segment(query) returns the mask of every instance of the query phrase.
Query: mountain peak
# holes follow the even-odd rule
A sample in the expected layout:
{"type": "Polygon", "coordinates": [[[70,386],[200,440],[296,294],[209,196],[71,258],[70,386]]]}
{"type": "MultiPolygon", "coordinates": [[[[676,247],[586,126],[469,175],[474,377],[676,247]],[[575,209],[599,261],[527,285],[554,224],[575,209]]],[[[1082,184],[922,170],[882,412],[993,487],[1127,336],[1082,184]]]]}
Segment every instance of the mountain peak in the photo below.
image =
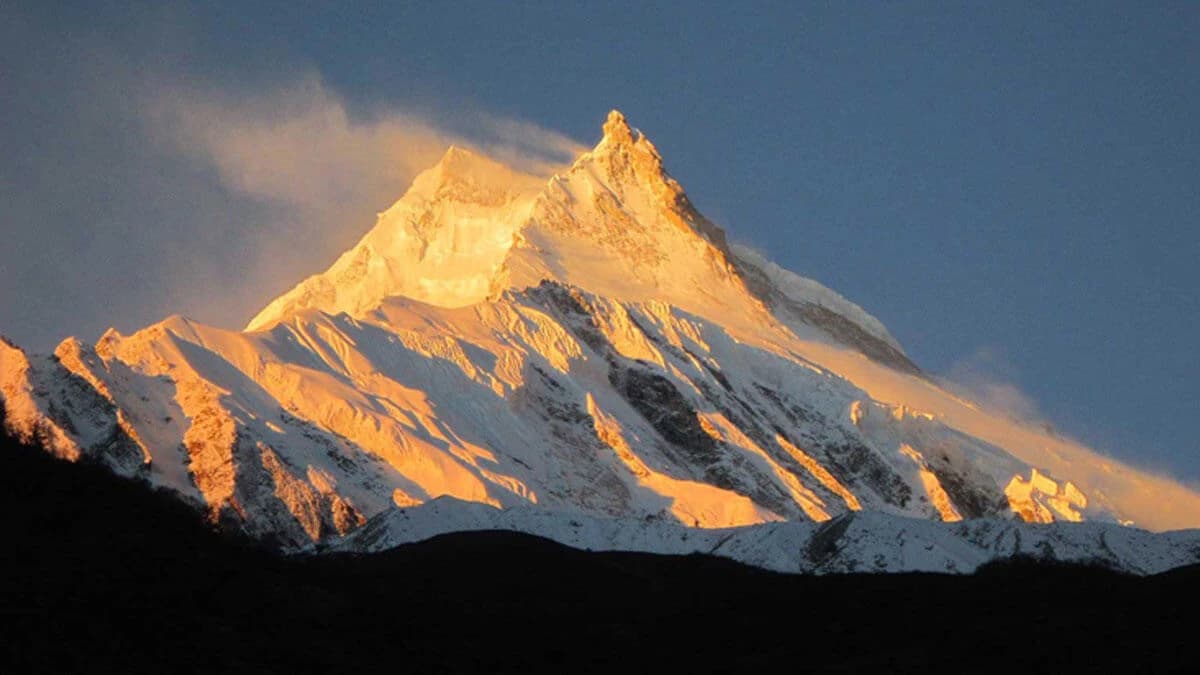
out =
{"type": "Polygon", "coordinates": [[[604,139],[610,141],[615,144],[632,144],[634,140],[633,132],[622,112],[616,109],[612,109],[609,113],[603,127],[604,139]]]}
{"type": "Polygon", "coordinates": [[[326,272],[307,279],[271,303],[248,324],[250,331],[265,328],[305,307],[362,316],[390,296],[402,295],[433,306],[454,308],[480,302],[506,286],[533,287],[547,278],[623,298],[656,298],[702,314],[716,315],[730,307],[754,305],[737,276],[723,232],[695,210],[680,185],[664,169],[662,159],[648,137],[631,127],[620,110],[611,110],[603,126],[604,136],[593,151],[580,155],[570,169],[550,180],[526,174],[467,148],[450,145],[436,165],[418,175],[403,197],[380,215],[375,227],[326,272]],[[710,289],[698,297],[695,288],[710,289]]]}
{"type": "Polygon", "coordinates": [[[405,197],[409,200],[431,200],[446,198],[457,201],[496,205],[508,201],[513,194],[534,190],[541,186],[542,179],[522,173],[473,150],[455,145],[450,145],[437,164],[417,176],[405,197]]]}
{"type": "Polygon", "coordinates": [[[469,150],[461,147],[457,145],[451,144],[447,149],[439,161],[440,166],[449,163],[453,163],[457,161],[468,161],[477,155],[469,150]]]}
{"type": "Polygon", "coordinates": [[[682,187],[665,169],[662,156],[649,138],[639,130],[632,128],[621,110],[613,109],[609,113],[603,127],[604,135],[593,151],[580,158],[577,165],[598,165],[609,187],[623,199],[629,199],[632,192],[644,192],[666,219],[682,230],[696,232],[715,246],[720,255],[729,258],[729,252],[724,233],[720,228],[697,212],[682,187]]]}
{"type": "Polygon", "coordinates": [[[583,162],[591,158],[620,171],[626,168],[634,169],[640,180],[658,181],[663,175],[662,158],[654,144],[639,130],[631,127],[621,110],[613,109],[609,113],[603,126],[603,136],[591,153],[584,155],[583,162]]]}
{"type": "Polygon", "coordinates": [[[662,173],[662,159],[655,146],[641,131],[631,127],[623,113],[614,108],[609,113],[603,126],[603,137],[593,151],[593,155],[606,156],[641,156],[642,160],[637,160],[651,170],[654,175],[662,173]]]}
{"type": "Polygon", "coordinates": [[[469,149],[456,145],[450,145],[434,168],[436,172],[444,177],[467,177],[482,170],[486,173],[490,169],[501,168],[508,169],[499,163],[469,149]]]}

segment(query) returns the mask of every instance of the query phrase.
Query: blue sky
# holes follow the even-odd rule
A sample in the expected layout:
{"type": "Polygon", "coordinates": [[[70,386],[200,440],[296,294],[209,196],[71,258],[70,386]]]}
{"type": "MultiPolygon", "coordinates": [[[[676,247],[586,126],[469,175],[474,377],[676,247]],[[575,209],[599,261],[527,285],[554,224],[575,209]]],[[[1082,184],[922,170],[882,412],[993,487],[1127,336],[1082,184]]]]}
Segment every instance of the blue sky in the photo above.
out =
{"type": "MultiPolygon", "coordinates": [[[[681,4],[453,3],[319,3],[304,9],[283,2],[186,5],[6,3],[0,10],[0,314],[0,332],[41,350],[70,333],[93,339],[110,323],[127,332],[177,311],[220,325],[237,326],[282,288],[325,265],[369,226],[380,202],[345,208],[345,223],[290,203],[297,229],[279,229],[280,204],[231,187],[227,170],[168,139],[146,118],[151,102],[180,95],[243,103],[270,117],[273,92],[313,81],[358,124],[401,113],[452,134],[476,135],[499,120],[525,122],[591,144],[608,109],[616,107],[651,137],[697,205],[738,240],[768,252],[778,263],[837,289],[882,319],[922,367],[977,386],[1008,382],[1025,394],[1011,397],[1067,433],[1133,463],[1200,481],[1200,357],[1200,133],[1200,5],[1193,3],[687,3],[681,4]],[[265,259],[262,246],[287,236],[265,259]]],[[[364,203],[400,196],[407,175],[402,171],[364,192],[364,203]]]]}

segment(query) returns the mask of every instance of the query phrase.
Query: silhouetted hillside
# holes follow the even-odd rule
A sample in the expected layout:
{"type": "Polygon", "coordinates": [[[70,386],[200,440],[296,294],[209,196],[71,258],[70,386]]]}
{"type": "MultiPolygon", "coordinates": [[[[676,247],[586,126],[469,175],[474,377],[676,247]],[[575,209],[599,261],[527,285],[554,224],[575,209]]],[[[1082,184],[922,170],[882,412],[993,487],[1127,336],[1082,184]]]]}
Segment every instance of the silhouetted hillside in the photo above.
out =
{"type": "Polygon", "coordinates": [[[675,670],[744,672],[752,668],[883,670],[949,669],[953,672],[1071,669],[1138,672],[1191,663],[1197,567],[1142,580],[1087,568],[1020,563],[991,566],[971,578],[922,575],[803,577],[772,574],[715,558],[581,552],[530,536],[493,532],[449,535],[375,556],[284,559],[244,541],[214,533],[194,511],[172,498],[94,467],[63,463],[4,436],[0,494],[7,531],[1,554],[0,609],[9,623],[0,642],[0,672],[352,672],[360,668],[416,672],[512,672],[552,666],[565,672],[626,672],[661,666],[675,670]]]}

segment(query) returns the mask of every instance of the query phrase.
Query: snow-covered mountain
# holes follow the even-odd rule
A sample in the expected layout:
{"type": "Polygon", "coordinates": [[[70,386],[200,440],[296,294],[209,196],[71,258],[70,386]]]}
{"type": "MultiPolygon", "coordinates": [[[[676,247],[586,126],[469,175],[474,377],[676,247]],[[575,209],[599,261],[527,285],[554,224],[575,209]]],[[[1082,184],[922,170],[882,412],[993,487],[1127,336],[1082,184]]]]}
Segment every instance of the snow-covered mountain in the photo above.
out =
{"type": "Polygon", "coordinates": [[[1027,551],[1084,551],[1128,570],[1153,570],[1197,560],[1195,532],[1153,536],[1125,524],[1158,531],[1200,526],[1200,495],[1169,479],[1142,472],[951,393],[923,374],[881,323],[847,299],[736,244],[694,208],[650,141],[613,111],[598,145],[549,180],[520,173],[465,149],[451,148],[336,263],[270,303],[239,333],[174,316],[126,337],[111,329],[92,346],[70,337],[46,357],[0,342],[0,397],[8,427],[69,459],[90,458],[173,491],[222,522],[291,550],[369,548],[413,539],[409,514],[440,514],[426,529],[488,526],[548,533],[582,521],[609,533],[565,543],[618,547],[641,535],[644,550],[737,550],[736,558],[778,569],[973,569],[983,558],[1027,551]],[[794,556],[831,541],[867,543],[807,565],[794,556]],[[922,561],[885,544],[899,540],[931,547],[922,561]],[[1020,524],[1086,520],[1096,525],[1042,529],[1020,524]]]}

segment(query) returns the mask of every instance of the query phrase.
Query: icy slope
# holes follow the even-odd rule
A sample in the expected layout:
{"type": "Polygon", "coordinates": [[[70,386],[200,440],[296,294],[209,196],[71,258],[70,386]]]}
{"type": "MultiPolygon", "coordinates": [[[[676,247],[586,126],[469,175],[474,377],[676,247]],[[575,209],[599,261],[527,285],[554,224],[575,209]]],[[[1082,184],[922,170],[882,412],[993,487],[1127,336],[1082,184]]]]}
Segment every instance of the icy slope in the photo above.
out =
{"type": "Polygon", "coordinates": [[[264,308],[247,326],[248,331],[267,327],[301,309],[310,308],[355,314],[375,308],[386,296],[405,296],[442,306],[461,306],[484,300],[493,290],[493,280],[528,214],[540,181],[462,149],[452,146],[436,166],[420,174],[403,197],[378,217],[377,225],[353,248],[341,256],[327,272],[309,278],[264,308]]]}
{"type": "Polygon", "coordinates": [[[521,507],[636,522],[647,517],[688,527],[719,528],[775,522],[822,523],[853,510],[946,521],[980,519],[1130,522],[1157,530],[1200,525],[1200,496],[1171,480],[1148,475],[953,395],[924,378],[880,322],[834,292],[727,242],[722,231],[696,211],[652,144],[614,111],[597,146],[546,182],[453,147],[335,264],[269,304],[244,332],[221,330],[174,316],[126,337],[110,330],[94,347],[69,338],[50,356],[29,355],[11,344],[0,344],[0,394],[7,424],[23,436],[40,436],[56,454],[73,459],[88,457],[176,491],[223,522],[296,551],[350,533],[372,519],[443,496],[508,509],[521,507]]]}

